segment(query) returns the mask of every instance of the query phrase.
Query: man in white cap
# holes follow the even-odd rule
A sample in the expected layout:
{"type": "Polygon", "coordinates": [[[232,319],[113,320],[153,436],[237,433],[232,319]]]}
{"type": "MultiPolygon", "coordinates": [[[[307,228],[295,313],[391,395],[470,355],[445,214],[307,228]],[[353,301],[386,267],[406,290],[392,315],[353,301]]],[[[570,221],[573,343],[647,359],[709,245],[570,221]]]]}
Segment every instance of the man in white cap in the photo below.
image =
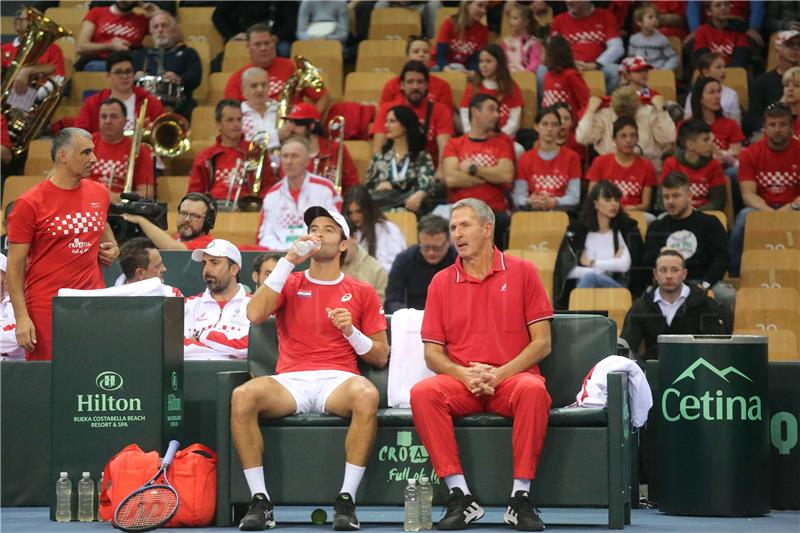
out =
{"type": "Polygon", "coordinates": [[[7,268],[7,259],[5,255],[0,254],[0,360],[13,359],[25,360],[25,350],[19,344],[16,338],[16,322],[13,308],[10,301],[10,297],[6,289],[6,285],[5,276],[7,268]]]}
{"type": "Polygon", "coordinates": [[[768,106],[780,100],[783,94],[783,74],[790,68],[800,65],[800,32],[795,30],[785,30],[777,33],[774,43],[777,58],[777,62],[774,69],[768,71],[755,78],[750,85],[749,103],[745,132],[760,130],[762,126],[763,114],[768,106]]]}
{"type": "Polygon", "coordinates": [[[250,323],[247,317],[247,307],[251,296],[239,282],[239,275],[242,264],[241,254],[234,244],[224,239],[214,239],[205,248],[194,250],[191,256],[193,261],[203,263],[203,278],[208,288],[204,292],[194,296],[186,297],[184,305],[184,359],[222,360],[247,357],[248,335],[250,323]]]}
{"type": "Polygon", "coordinates": [[[358,358],[380,368],[388,362],[388,344],[385,319],[379,297],[371,286],[342,274],[341,267],[347,249],[350,232],[344,217],[335,210],[314,205],[303,212],[308,234],[300,236],[254,295],[246,311],[251,323],[261,323],[274,314],[277,320],[279,355],[275,375],[255,378],[234,390],[231,404],[232,434],[252,498],[248,512],[239,525],[240,530],[256,531],[275,526],[273,507],[266,488],[263,466],[263,440],[258,421],[259,417],[278,418],[293,414],[324,413],[351,418],[345,442],[346,461],[343,484],[335,501],[333,525],[335,530],[357,530],[360,526],[355,513],[355,498],[376,434],[379,393],[373,384],[358,373],[358,358]],[[303,272],[293,272],[294,267],[310,258],[310,268],[303,272]]]}

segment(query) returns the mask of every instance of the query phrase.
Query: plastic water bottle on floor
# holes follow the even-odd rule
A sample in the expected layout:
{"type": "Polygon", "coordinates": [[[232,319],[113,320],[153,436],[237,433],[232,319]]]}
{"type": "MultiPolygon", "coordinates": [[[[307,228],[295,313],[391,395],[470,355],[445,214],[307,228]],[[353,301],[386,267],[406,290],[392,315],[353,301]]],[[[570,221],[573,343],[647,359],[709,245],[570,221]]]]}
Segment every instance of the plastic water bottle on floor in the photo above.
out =
{"type": "Polygon", "coordinates": [[[408,484],[405,490],[405,507],[404,530],[406,531],[415,532],[420,530],[420,510],[419,493],[415,479],[408,479],[408,484]]]}
{"type": "Polygon", "coordinates": [[[67,472],[61,472],[58,480],[56,486],[57,501],[56,512],[56,521],[61,522],[70,522],[72,519],[71,500],[72,484],[67,472]]]}
{"type": "Polygon", "coordinates": [[[423,476],[420,478],[419,493],[419,506],[420,510],[419,515],[420,529],[427,530],[432,529],[432,509],[433,489],[428,477],[423,476]]]}
{"type": "Polygon", "coordinates": [[[78,520],[82,522],[91,522],[95,520],[94,509],[94,499],[95,495],[94,482],[90,476],[90,472],[82,472],[82,478],[78,483],[78,520]]]}

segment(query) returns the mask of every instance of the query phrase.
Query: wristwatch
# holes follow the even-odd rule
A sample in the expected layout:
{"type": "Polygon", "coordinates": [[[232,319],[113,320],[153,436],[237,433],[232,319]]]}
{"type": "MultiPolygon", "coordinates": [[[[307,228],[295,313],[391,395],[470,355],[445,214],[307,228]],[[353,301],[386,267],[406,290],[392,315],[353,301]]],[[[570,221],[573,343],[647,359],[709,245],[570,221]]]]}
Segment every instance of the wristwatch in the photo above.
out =
{"type": "Polygon", "coordinates": [[[468,169],[468,173],[472,176],[476,176],[478,171],[478,167],[474,164],[471,164],[468,169]]]}
{"type": "Polygon", "coordinates": [[[793,210],[800,211],[800,202],[794,201],[791,203],[791,207],[793,210]]]}

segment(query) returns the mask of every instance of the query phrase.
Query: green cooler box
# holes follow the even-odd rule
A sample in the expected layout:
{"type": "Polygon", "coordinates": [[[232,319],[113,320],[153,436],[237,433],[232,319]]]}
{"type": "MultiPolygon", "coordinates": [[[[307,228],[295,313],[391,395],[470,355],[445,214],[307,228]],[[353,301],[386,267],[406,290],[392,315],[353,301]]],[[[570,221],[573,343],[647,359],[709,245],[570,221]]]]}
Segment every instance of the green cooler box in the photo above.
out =
{"type": "Polygon", "coordinates": [[[661,480],[660,509],[667,514],[718,516],[756,516],[768,513],[770,507],[769,459],[768,358],[767,336],[724,336],[660,335],[659,339],[659,379],[662,394],[655,401],[660,413],[658,468],[661,480]]]}

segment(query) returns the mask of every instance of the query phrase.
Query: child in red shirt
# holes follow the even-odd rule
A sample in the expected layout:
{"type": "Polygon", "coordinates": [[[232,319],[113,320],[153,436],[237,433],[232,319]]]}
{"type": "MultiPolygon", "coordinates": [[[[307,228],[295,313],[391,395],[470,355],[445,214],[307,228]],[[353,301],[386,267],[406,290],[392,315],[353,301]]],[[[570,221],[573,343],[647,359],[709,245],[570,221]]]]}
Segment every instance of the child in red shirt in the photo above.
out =
{"type": "Polygon", "coordinates": [[[728,67],[747,67],[749,63],[749,52],[747,34],[730,30],[727,24],[731,17],[730,4],[726,1],[707,2],[706,12],[707,22],[699,26],[695,32],[694,40],[693,61],[696,61],[699,57],[708,52],[719,54],[725,58],[728,67]]]}
{"type": "Polygon", "coordinates": [[[577,69],[571,48],[566,39],[559,35],[553,35],[550,40],[547,50],[547,71],[544,75],[541,107],[549,107],[559,102],[564,102],[568,104],[573,116],[578,118],[582,116],[587,106],[590,95],[590,91],[581,74],[577,69]]]}
{"type": "Polygon", "coordinates": [[[488,27],[481,22],[486,15],[488,1],[483,0],[462,2],[456,15],[445,20],[439,29],[437,37],[436,60],[440,70],[469,70],[476,71],[478,53],[488,42],[488,27]]]}

